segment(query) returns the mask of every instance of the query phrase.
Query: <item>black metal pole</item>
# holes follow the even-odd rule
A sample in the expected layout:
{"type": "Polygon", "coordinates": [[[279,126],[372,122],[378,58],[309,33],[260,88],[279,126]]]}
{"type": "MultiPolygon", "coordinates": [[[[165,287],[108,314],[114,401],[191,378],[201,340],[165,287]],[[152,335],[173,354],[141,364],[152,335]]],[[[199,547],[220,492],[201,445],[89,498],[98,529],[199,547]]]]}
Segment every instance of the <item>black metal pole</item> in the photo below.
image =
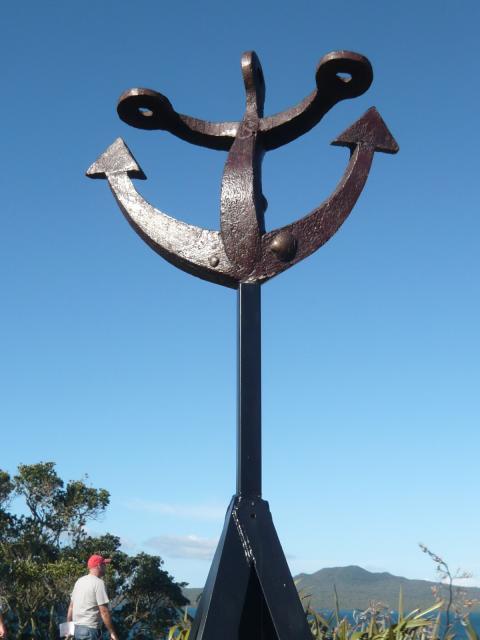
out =
{"type": "Polygon", "coordinates": [[[237,428],[237,495],[248,497],[261,497],[261,298],[260,285],[240,283],[238,290],[238,333],[237,428]]]}

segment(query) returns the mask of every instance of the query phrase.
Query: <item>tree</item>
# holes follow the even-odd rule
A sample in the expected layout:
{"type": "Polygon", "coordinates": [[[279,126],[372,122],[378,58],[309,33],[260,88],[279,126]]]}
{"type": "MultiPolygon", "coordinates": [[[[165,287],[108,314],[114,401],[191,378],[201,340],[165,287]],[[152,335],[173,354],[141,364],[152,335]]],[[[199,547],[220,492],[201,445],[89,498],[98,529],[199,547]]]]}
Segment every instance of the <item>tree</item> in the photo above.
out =
{"type": "Polygon", "coordinates": [[[187,604],[179,585],[162,567],[164,561],[159,557],[141,553],[133,558],[120,550],[120,539],[110,534],[96,538],[87,535],[85,528],[86,523],[99,517],[109,505],[109,491],[89,487],[84,480],[64,482],[58,475],[53,461],[29,465],[19,465],[17,474],[12,479],[9,474],[0,470],[0,593],[7,604],[11,635],[18,640],[34,637],[56,639],[58,635],[57,626],[65,617],[71,590],[75,580],[85,573],[86,560],[94,552],[113,558],[106,577],[116,623],[129,637],[148,638],[153,637],[170,625],[175,618],[178,608],[187,604]],[[24,499],[27,515],[19,515],[10,508],[14,498],[24,499]]]}
{"type": "Polygon", "coordinates": [[[142,553],[130,559],[129,582],[128,587],[123,589],[120,595],[120,610],[123,620],[135,634],[144,637],[156,637],[165,630],[165,625],[170,626],[177,620],[179,603],[186,605],[187,601],[182,594],[180,585],[174,583],[171,576],[162,569],[163,561],[158,557],[142,553]]]}

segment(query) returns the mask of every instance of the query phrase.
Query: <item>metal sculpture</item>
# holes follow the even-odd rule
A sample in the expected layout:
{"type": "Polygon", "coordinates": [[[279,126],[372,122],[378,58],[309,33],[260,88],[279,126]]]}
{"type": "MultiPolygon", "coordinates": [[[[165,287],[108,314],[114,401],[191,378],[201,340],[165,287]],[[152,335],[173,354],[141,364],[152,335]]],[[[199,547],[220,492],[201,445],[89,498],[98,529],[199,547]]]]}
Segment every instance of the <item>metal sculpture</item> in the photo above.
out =
{"type": "Polygon", "coordinates": [[[311,638],[305,616],[272,521],[268,503],[261,498],[261,330],[260,285],[310,255],[330,239],[349,215],[366,182],[375,152],[397,153],[398,146],[379,114],[373,107],[331,143],[350,148],[350,161],[335,191],[317,208],[304,217],[280,229],[265,233],[264,218],[267,202],[262,192],[261,167],[264,154],[293,140],[310,130],[338,101],[359,96],[369,88],[373,78],[372,68],[367,58],[355,53],[341,51],[328,54],[319,63],[316,73],[316,89],[299,104],[274,116],[263,117],[265,85],[260,63],[254,51],[242,55],[241,64],[246,93],[246,109],[242,121],[213,123],[177,113],[166,97],[151,89],[131,89],[120,96],[117,111],[123,121],[136,128],[165,130],[193,144],[228,152],[222,181],[220,231],[208,230],[176,220],[152,206],[134,188],[132,178],[145,179],[145,175],[120,137],[88,168],[87,175],[92,178],[106,178],[121,210],[132,227],[157,253],[176,266],[200,278],[238,290],[238,404],[237,427],[237,488],[227,512],[224,528],[190,634],[191,640],[306,640],[311,638]]]}

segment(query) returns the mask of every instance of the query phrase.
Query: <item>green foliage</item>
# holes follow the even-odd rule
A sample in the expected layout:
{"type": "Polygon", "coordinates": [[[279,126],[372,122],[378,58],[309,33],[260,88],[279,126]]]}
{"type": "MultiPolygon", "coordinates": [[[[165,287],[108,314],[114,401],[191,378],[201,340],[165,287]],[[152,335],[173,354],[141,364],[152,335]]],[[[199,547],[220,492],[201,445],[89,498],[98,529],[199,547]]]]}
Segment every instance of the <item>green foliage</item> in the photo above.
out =
{"type": "Polygon", "coordinates": [[[0,471],[0,508],[4,508],[10,497],[14,489],[14,485],[11,481],[9,474],[1,470],[0,471]]]}
{"type": "Polygon", "coordinates": [[[91,554],[98,553],[113,559],[105,578],[113,609],[112,616],[121,637],[152,639],[167,630],[178,618],[178,608],[187,603],[181,592],[183,584],[179,584],[162,568],[163,562],[159,557],[142,553],[132,557],[121,551],[119,538],[110,534],[99,537],[87,536],[85,529],[85,523],[102,515],[109,503],[109,493],[104,489],[91,488],[84,480],[69,481],[66,485],[56,472],[54,462],[20,465],[13,479],[5,472],[0,470],[0,591],[3,603],[7,606],[10,637],[16,640],[58,638],[58,623],[64,621],[71,591],[75,580],[86,572],[86,561],[91,554]],[[18,515],[9,510],[13,499],[22,499],[26,508],[26,515],[18,515]]]}
{"type": "Polygon", "coordinates": [[[109,492],[103,489],[95,489],[87,486],[84,481],[69,481],[65,487],[63,481],[56,472],[54,462],[48,462],[29,465],[19,465],[17,474],[13,480],[13,492],[17,495],[23,497],[31,515],[27,519],[29,527],[45,542],[58,547],[62,535],[67,535],[74,544],[85,535],[84,530],[86,522],[96,518],[103,513],[109,503],[109,492]]]}
{"type": "Polygon", "coordinates": [[[142,637],[156,637],[165,632],[166,627],[178,619],[178,607],[188,603],[182,594],[182,584],[175,583],[170,575],[162,569],[163,562],[159,557],[141,553],[134,557],[124,556],[125,565],[122,577],[127,577],[127,581],[123,581],[121,587],[116,589],[116,600],[119,612],[117,616],[117,626],[122,625],[142,637]]]}
{"type": "Polygon", "coordinates": [[[437,617],[433,618],[430,615],[442,606],[441,602],[423,611],[415,610],[407,615],[403,616],[402,594],[400,594],[398,618],[395,622],[390,618],[389,610],[380,603],[372,603],[365,611],[356,612],[355,620],[352,624],[347,618],[341,617],[338,609],[327,619],[307,605],[306,610],[307,619],[309,623],[313,638],[317,640],[437,640],[438,636],[432,635],[436,625],[437,617]]]}
{"type": "Polygon", "coordinates": [[[183,617],[183,619],[169,629],[167,640],[188,640],[190,635],[192,619],[188,612],[187,607],[185,607],[185,611],[183,617]]]}
{"type": "Polygon", "coordinates": [[[471,622],[469,618],[467,618],[465,622],[465,629],[468,640],[479,640],[479,637],[477,633],[473,627],[471,622]]]}

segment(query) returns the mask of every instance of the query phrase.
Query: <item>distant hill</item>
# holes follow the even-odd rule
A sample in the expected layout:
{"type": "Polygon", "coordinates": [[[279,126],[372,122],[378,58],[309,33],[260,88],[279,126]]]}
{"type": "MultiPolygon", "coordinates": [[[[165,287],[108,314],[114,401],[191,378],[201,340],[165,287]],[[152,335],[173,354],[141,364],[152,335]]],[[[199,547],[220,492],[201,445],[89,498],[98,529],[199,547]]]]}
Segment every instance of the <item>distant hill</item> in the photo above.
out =
{"type": "Polygon", "coordinates": [[[183,589],[183,593],[185,597],[189,600],[191,605],[196,608],[198,598],[201,594],[203,590],[203,588],[188,588],[188,587],[183,589]]]}
{"type": "MultiPolygon", "coordinates": [[[[323,568],[312,574],[298,574],[294,579],[300,592],[304,594],[309,594],[312,606],[317,609],[332,609],[334,605],[334,584],[338,594],[340,609],[366,609],[372,600],[383,603],[391,609],[397,609],[400,588],[403,589],[405,611],[417,608],[426,608],[433,603],[432,588],[436,583],[423,580],[413,580],[396,576],[386,572],[378,573],[370,572],[358,566],[323,568]]],[[[194,607],[198,596],[202,590],[198,588],[188,588],[183,591],[194,607]]],[[[466,588],[469,598],[480,600],[480,588],[466,588]]]]}

